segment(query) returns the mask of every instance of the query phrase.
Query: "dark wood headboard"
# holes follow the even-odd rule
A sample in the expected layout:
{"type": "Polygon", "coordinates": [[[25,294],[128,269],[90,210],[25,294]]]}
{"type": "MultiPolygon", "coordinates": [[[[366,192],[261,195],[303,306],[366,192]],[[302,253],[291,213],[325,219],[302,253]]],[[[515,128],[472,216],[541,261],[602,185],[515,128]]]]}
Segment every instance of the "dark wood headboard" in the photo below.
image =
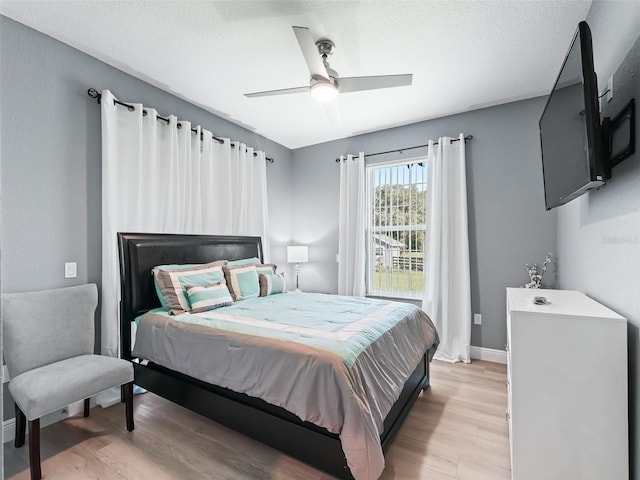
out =
{"type": "Polygon", "coordinates": [[[151,271],[156,265],[177,264],[195,264],[206,263],[217,260],[235,260],[257,256],[263,262],[261,237],[164,234],[140,233],[118,233],[118,241],[120,265],[121,300],[120,310],[121,320],[121,356],[129,360],[131,351],[130,324],[138,316],[160,306],[156,293],[151,271]]]}

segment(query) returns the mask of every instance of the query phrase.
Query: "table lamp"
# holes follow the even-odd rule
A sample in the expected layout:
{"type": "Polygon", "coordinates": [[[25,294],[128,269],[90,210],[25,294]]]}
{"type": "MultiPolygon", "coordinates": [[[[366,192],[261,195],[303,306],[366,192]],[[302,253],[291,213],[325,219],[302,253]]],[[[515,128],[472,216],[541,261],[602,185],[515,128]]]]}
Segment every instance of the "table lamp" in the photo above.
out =
{"type": "Polygon", "coordinates": [[[301,291],[299,287],[299,278],[300,268],[299,264],[308,262],[308,246],[287,246],[287,263],[296,263],[296,287],[295,291],[297,292],[301,291]]]}

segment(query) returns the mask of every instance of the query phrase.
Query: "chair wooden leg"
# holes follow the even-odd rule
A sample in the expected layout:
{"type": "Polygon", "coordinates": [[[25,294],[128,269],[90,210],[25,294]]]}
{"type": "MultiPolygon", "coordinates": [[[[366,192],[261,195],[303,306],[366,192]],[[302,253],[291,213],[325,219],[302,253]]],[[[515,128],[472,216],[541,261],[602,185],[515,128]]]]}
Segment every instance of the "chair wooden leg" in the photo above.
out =
{"type": "Polygon", "coordinates": [[[40,447],[40,419],[36,419],[28,422],[29,428],[29,452],[30,462],[31,480],[41,480],[40,447]]]}
{"type": "Polygon", "coordinates": [[[19,448],[23,446],[25,442],[26,418],[24,414],[18,406],[19,405],[15,404],[15,447],[19,448]]]}
{"type": "Polygon", "coordinates": [[[133,406],[133,381],[123,385],[123,389],[125,402],[126,422],[126,427],[129,432],[134,431],[133,406]]]}
{"type": "Polygon", "coordinates": [[[90,413],[90,398],[86,398],[84,401],[84,417],[88,417],[90,413]]]}

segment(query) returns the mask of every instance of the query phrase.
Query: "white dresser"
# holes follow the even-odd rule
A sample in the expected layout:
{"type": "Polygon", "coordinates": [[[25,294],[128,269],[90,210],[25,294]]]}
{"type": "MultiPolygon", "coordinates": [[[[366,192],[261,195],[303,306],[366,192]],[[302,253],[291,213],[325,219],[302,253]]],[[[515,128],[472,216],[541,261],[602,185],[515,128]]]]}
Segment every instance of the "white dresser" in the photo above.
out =
{"type": "Polygon", "coordinates": [[[513,480],[628,480],[627,322],[624,318],[581,293],[573,291],[507,288],[508,416],[513,480]],[[533,296],[545,296],[550,303],[546,305],[533,305],[533,296]]]}

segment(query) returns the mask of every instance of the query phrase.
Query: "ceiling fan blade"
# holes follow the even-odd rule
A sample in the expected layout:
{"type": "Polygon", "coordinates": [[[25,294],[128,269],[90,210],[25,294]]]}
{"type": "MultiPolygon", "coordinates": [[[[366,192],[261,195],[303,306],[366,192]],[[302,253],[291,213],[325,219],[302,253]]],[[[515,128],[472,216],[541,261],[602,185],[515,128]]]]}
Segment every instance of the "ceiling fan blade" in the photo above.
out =
{"type": "Polygon", "coordinates": [[[336,125],[340,125],[342,122],[342,117],[337,99],[326,102],[320,102],[332,124],[336,125]]]}
{"type": "Polygon", "coordinates": [[[309,93],[309,86],[305,86],[303,87],[298,87],[283,89],[267,91],[257,92],[252,93],[244,94],[245,97],[251,98],[280,95],[300,93],[309,93]]]}
{"type": "Polygon", "coordinates": [[[292,26],[293,29],[309,70],[312,76],[319,76],[329,80],[329,76],[309,29],[305,27],[292,26]]]}
{"type": "Polygon", "coordinates": [[[367,90],[387,88],[403,86],[407,86],[412,84],[412,74],[400,74],[398,75],[366,76],[362,77],[349,77],[336,79],[338,86],[339,93],[346,93],[367,90]]]}

